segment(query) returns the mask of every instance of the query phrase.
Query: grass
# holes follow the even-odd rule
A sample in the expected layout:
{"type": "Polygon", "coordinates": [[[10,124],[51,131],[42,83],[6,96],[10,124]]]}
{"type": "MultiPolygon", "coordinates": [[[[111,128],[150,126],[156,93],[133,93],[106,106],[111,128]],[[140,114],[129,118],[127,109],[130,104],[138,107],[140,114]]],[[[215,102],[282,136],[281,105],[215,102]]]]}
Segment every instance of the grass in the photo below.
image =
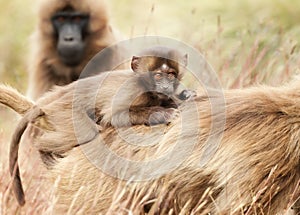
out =
{"type": "MultiPolygon", "coordinates": [[[[300,64],[299,48],[300,32],[300,1],[284,0],[246,0],[242,1],[236,0],[223,1],[213,0],[209,1],[155,0],[144,1],[136,0],[110,0],[110,7],[113,25],[117,27],[125,36],[132,37],[147,34],[165,36],[181,40],[199,49],[216,71],[224,88],[239,88],[259,83],[265,83],[276,85],[288,79],[297,72],[300,64]]],[[[35,13],[35,7],[31,1],[27,0],[0,1],[0,81],[11,85],[23,92],[27,90],[27,64],[28,50],[30,46],[28,38],[33,30],[37,20],[35,13]]],[[[12,214],[19,213],[16,204],[9,191],[10,181],[8,174],[8,141],[12,129],[16,123],[16,118],[13,113],[1,107],[0,114],[0,214],[12,214]]],[[[22,212],[29,213],[36,210],[36,214],[45,210],[38,206],[41,199],[34,197],[36,191],[34,182],[29,188],[35,201],[22,212]]],[[[33,177],[34,173],[31,168],[25,168],[27,177],[33,177]]],[[[27,156],[23,156],[24,160],[29,163],[27,156]]]]}

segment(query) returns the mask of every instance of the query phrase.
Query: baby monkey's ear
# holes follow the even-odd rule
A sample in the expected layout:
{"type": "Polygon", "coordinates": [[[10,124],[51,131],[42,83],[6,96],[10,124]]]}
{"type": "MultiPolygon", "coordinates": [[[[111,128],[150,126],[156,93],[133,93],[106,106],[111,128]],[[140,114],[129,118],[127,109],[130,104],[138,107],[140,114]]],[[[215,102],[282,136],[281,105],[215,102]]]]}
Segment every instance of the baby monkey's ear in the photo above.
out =
{"type": "Polygon", "coordinates": [[[138,68],[141,58],[141,57],[133,56],[131,62],[131,69],[135,72],[139,71],[138,70],[138,68]]]}

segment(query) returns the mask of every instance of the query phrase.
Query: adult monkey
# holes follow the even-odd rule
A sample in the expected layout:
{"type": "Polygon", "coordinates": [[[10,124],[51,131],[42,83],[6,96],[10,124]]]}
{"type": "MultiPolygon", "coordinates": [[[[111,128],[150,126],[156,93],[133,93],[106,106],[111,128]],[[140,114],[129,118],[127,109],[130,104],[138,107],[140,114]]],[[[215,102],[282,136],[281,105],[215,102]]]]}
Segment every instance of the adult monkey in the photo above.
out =
{"type": "MultiPolygon", "coordinates": [[[[91,0],[82,1],[76,0],[41,0],[39,7],[39,20],[37,28],[32,37],[32,53],[29,65],[29,86],[28,93],[32,99],[36,99],[55,85],[66,85],[79,78],[81,72],[84,67],[93,56],[101,50],[114,43],[120,40],[121,36],[109,25],[108,11],[104,0],[95,1],[91,0]]],[[[97,68],[97,72],[111,70],[111,67],[118,58],[117,50],[110,50],[104,57],[105,64],[101,65],[101,68],[97,68]]]]}
{"type": "MultiPolygon", "coordinates": [[[[41,121],[47,121],[48,127],[53,127],[49,130],[56,131],[55,127],[58,121],[62,122],[65,128],[68,128],[66,133],[61,130],[63,136],[68,135],[68,142],[72,142],[76,141],[75,135],[67,134],[69,132],[73,133],[72,124],[72,116],[76,115],[75,121],[80,120],[81,134],[83,123],[86,130],[82,133],[85,140],[80,139],[75,145],[80,145],[88,141],[99,133],[96,123],[91,120],[91,114],[93,111],[93,100],[86,100],[86,96],[92,96],[96,91],[100,94],[96,96],[95,113],[96,119],[100,125],[112,125],[115,127],[127,127],[131,125],[144,124],[152,124],[169,123],[177,114],[176,108],[178,103],[173,100],[178,100],[178,96],[175,94],[187,63],[187,55],[182,54],[176,50],[163,47],[156,47],[146,50],[139,56],[133,57],[132,62],[133,71],[125,71],[108,72],[92,77],[79,80],[65,87],[57,88],[40,99],[34,107],[27,111],[14,133],[10,150],[10,170],[14,178],[13,185],[18,201],[22,206],[25,202],[18,165],[17,165],[19,143],[24,132],[29,124],[33,123],[39,127],[41,121]],[[118,91],[121,91],[121,95],[118,100],[114,105],[114,95],[118,95],[118,91]],[[57,114],[57,110],[63,110],[58,118],[59,120],[50,117],[57,114]],[[78,96],[75,100],[80,102],[73,104],[74,96],[78,92],[78,96]],[[115,87],[117,91],[111,89],[111,85],[115,87]],[[100,82],[102,87],[97,86],[100,82]],[[111,111],[111,107],[116,110],[111,111]],[[71,136],[74,138],[70,141],[71,136]],[[80,91],[76,91],[78,87],[80,91]]],[[[42,158],[46,163],[53,162],[53,146],[49,154],[46,150],[39,150],[43,154],[42,158]]],[[[58,145],[58,155],[72,148],[72,146],[62,146],[61,140],[65,138],[59,138],[58,145]]],[[[50,135],[50,146],[55,142],[52,135],[50,135]]],[[[9,89],[4,88],[5,92],[9,92],[9,89]]],[[[9,104],[6,100],[2,104],[9,104]]],[[[4,93],[1,97],[5,98],[4,93]]]]}
{"type": "MultiPolygon", "coordinates": [[[[217,105],[219,100],[218,95],[214,98],[200,97],[196,99],[200,120],[195,123],[194,118],[195,113],[190,104],[182,107],[190,117],[185,118],[185,134],[181,135],[182,124],[176,121],[168,127],[163,126],[151,133],[152,140],[157,140],[156,132],[160,133],[161,128],[165,128],[164,136],[158,144],[147,147],[136,145],[129,145],[122,137],[130,136],[133,130],[125,129],[121,137],[115,129],[109,128],[104,131],[91,143],[93,147],[87,148],[89,144],[82,145],[83,149],[73,148],[65,153],[65,157],[58,160],[49,171],[50,175],[58,182],[57,205],[70,212],[81,210],[87,213],[97,214],[106,212],[115,206],[119,210],[141,209],[141,205],[145,203],[163,204],[163,206],[153,207],[149,210],[158,210],[160,214],[164,214],[161,209],[180,211],[184,209],[191,212],[200,207],[199,203],[204,204],[200,210],[207,209],[205,213],[218,214],[281,214],[288,209],[299,196],[300,164],[300,139],[300,77],[296,77],[295,80],[286,85],[279,87],[262,86],[239,90],[229,90],[225,92],[226,110],[226,122],[222,140],[216,152],[212,154],[204,168],[199,168],[199,162],[202,155],[203,145],[207,144],[206,140],[210,135],[212,119],[217,123],[222,115],[211,113],[211,104],[209,99],[216,99],[217,105]],[[134,161],[145,161],[163,156],[181,137],[185,142],[184,149],[190,149],[188,144],[196,139],[197,143],[191,154],[182,165],[183,168],[163,175],[157,179],[136,184],[116,179],[101,171],[90,161],[96,160],[101,161],[106,158],[99,143],[102,138],[110,149],[116,154],[134,161]],[[88,159],[81,149],[88,150],[93,159],[88,159]],[[197,126],[201,132],[199,136],[195,136],[193,129],[197,126]],[[160,198],[171,201],[165,203],[160,198]]],[[[0,102],[13,108],[17,103],[32,107],[31,103],[15,92],[6,88],[1,89],[0,102]],[[14,103],[9,97],[21,101],[14,103]]],[[[120,174],[124,174],[112,160],[102,163],[109,165],[120,174]]],[[[35,137],[35,145],[39,150],[44,147],[41,141],[43,137],[35,137]]],[[[136,126],[135,129],[143,133],[150,133],[149,129],[143,126],[136,126]]],[[[144,174],[143,168],[138,172],[125,172],[134,175],[144,174]]],[[[22,114],[25,109],[14,109],[22,114]]],[[[66,143],[71,134],[67,138],[61,139],[66,143]]],[[[55,131],[51,137],[57,138],[55,131]]],[[[62,130],[66,125],[60,125],[62,130]]],[[[222,130],[215,133],[222,133],[222,130]]]]}
{"type": "MultiPolygon", "coordinates": [[[[50,171],[54,179],[59,178],[58,191],[59,204],[64,205],[69,211],[81,209],[88,213],[114,212],[111,208],[121,211],[139,209],[153,190],[154,196],[151,200],[161,206],[149,209],[160,214],[178,214],[183,210],[182,214],[228,214],[284,214],[300,195],[299,183],[300,177],[300,145],[300,77],[296,77],[295,80],[286,85],[279,87],[261,86],[238,90],[229,90],[225,92],[226,110],[226,122],[222,140],[216,152],[212,154],[204,168],[199,168],[200,159],[202,155],[203,145],[207,144],[206,140],[210,133],[212,118],[217,124],[221,117],[218,113],[211,115],[209,99],[216,99],[214,105],[218,105],[218,98],[199,97],[195,102],[198,107],[200,119],[197,125],[193,120],[195,113],[191,109],[189,104],[183,108],[189,113],[184,122],[186,132],[182,138],[186,144],[194,140],[195,136],[192,131],[192,127],[199,127],[201,132],[191,154],[183,166],[187,165],[189,169],[176,170],[166,174],[156,180],[137,183],[131,187],[119,180],[109,176],[90,162],[98,159],[113,169],[119,167],[112,160],[106,161],[101,146],[101,138],[112,152],[122,157],[135,161],[153,160],[166,153],[178,140],[182,128],[179,122],[172,123],[157,146],[144,147],[132,146],[121,138],[131,135],[131,130],[125,130],[121,137],[112,129],[105,130],[91,148],[85,148],[85,152],[91,153],[87,160],[86,154],[78,149],[71,150],[68,155],[60,160],[50,171]],[[76,173],[70,181],[70,175],[71,171],[76,173]],[[118,189],[119,183],[123,189],[118,189]],[[163,200],[169,201],[164,204],[163,200]]],[[[136,130],[143,133],[149,132],[145,128],[137,125],[136,130]]],[[[132,175],[138,175],[138,171],[132,171],[132,175]]],[[[126,173],[130,173],[132,169],[128,167],[126,173]]],[[[87,143],[81,147],[87,147],[87,143]]]]}

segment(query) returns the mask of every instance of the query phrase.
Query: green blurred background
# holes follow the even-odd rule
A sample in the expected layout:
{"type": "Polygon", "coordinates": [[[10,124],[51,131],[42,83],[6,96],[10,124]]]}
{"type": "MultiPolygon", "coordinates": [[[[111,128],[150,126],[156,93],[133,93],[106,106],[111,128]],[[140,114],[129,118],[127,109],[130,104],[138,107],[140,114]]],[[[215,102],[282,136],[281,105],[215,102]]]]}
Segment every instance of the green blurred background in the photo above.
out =
{"type": "MultiPolygon", "coordinates": [[[[286,79],[297,70],[299,63],[299,53],[300,24],[300,1],[286,0],[231,0],[225,1],[211,0],[207,1],[201,0],[190,1],[174,0],[110,0],[109,2],[112,24],[117,28],[127,37],[140,36],[145,34],[166,36],[181,40],[199,49],[218,73],[224,88],[241,87],[258,82],[276,84],[286,79]]],[[[29,49],[29,37],[32,32],[37,21],[35,1],[15,0],[8,1],[0,0],[0,81],[11,85],[25,93],[27,85],[27,64],[29,49]]]]}

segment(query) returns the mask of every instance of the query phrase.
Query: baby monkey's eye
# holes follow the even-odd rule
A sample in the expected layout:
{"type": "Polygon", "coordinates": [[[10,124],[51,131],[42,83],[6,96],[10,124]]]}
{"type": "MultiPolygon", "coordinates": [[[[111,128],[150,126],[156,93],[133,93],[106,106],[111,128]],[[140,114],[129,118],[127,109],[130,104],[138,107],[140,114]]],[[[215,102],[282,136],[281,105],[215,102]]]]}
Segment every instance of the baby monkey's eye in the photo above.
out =
{"type": "Polygon", "coordinates": [[[156,80],[160,80],[162,78],[162,74],[160,73],[156,73],[154,76],[155,81],[156,80]]]}
{"type": "Polygon", "coordinates": [[[173,80],[175,79],[175,72],[172,72],[168,73],[168,79],[173,80]]]}

